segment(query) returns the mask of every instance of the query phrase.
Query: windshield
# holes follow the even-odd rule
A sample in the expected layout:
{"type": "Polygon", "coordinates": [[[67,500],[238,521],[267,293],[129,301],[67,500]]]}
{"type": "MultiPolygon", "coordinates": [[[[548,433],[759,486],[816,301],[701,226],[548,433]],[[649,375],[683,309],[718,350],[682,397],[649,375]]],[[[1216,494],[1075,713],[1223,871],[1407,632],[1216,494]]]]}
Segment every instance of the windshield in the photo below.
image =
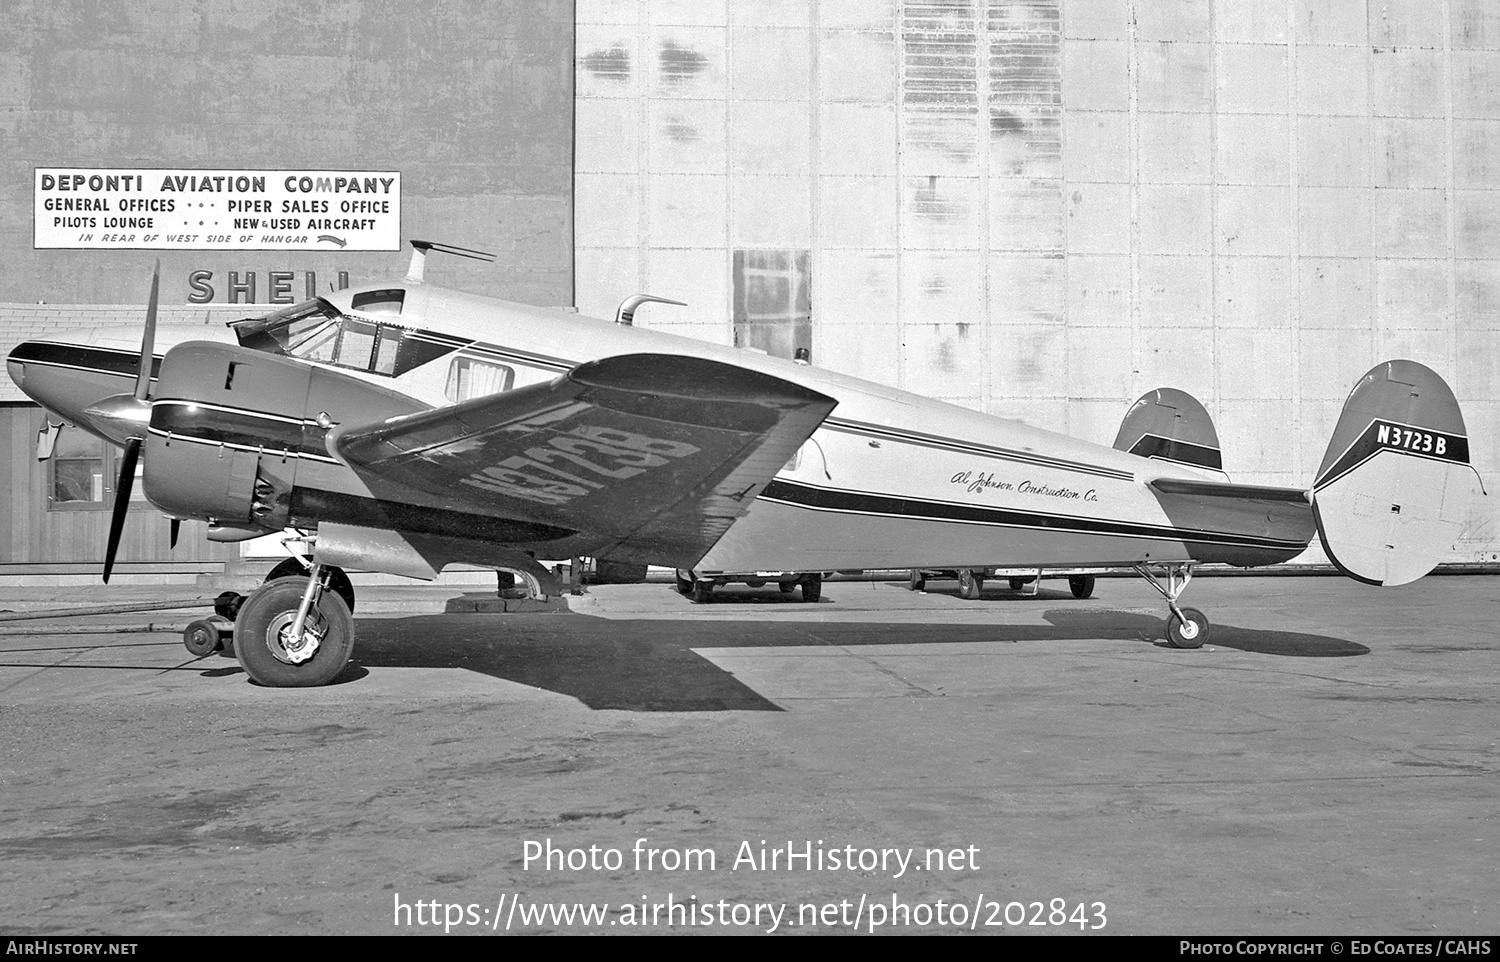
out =
{"type": "Polygon", "coordinates": [[[329,303],[319,297],[264,316],[232,322],[231,326],[240,344],[251,349],[302,356],[315,357],[320,340],[330,338],[336,331],[335,323],[340,315],[329,303]]]}

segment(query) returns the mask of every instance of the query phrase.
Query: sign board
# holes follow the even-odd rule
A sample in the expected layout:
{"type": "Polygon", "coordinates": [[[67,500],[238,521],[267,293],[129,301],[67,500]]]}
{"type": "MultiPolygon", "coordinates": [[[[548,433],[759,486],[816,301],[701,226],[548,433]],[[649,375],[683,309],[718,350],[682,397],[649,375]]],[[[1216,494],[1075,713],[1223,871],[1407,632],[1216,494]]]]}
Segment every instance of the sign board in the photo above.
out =
{"type": "Polygon", "coordinates": [[[36,168],[34,186],[34,249],[71,249],[393,251],[401,248],[400,173],[395,171],[301,170],[221,170],[138,168],[36,168]]]}

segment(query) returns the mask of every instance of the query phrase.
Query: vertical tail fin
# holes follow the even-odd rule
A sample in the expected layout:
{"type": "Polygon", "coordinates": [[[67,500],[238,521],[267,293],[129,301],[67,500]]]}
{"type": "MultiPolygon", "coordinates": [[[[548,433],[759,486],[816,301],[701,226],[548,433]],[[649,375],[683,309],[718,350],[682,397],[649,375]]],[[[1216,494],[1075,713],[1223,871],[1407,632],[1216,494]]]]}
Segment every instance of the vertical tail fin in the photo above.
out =
{"type": "Polygon", "coordinates": [[[1442,378],[1423,365],[1409,360],[1392,360],[1376,366],[1357,383],[1347,399],[1315,481],[1313,509],[1323,546],[1330,559],[1348,576],[1367,583],[1391,586],[1414,581],[1431,571],[1450,551],[1465,528],[1473,485],[1468,439],[1462,414],[1452,392],[1442,378]]]}
{"type": "Polygon", "coordinates": [[[1133,404],[1125,416],[1113,445],[1115,449],[1147,458],[1153,458],[1192,468],[1216,480],[1228,480],[1223,471],[1219,440],[1210,415],[1197,399],[1183,391],[1170,388],[1159,388],[1144,395],[1133,404]]]}

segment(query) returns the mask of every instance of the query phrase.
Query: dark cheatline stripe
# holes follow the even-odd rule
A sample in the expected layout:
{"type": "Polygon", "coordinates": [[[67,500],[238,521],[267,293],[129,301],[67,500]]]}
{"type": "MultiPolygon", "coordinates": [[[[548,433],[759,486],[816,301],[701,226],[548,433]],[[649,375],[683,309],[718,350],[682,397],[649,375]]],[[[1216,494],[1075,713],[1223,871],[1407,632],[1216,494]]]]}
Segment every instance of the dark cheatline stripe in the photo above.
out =
{"type": "Polygon", "coordinates": [[[1222,471],[1222,458],[1220,449],[1177,439],[1172,439],[1149,433],[1141,436],[1129,450],[1130,454],[1148,458],[1152,457],[1222,471]]]}
{"type": "Polygon", "coordinates": [[[336,463],[322,442],[321,433],[315,438],[306,437],[304,431],[307,422],[270,413],[214,406],[174,399],[160,399],[153,404],[150,427],[153,434],[185,440],[227,445],[248,450],[263,450],[270,454],[281,452],[336,463]]]}
{"type": "MultiPolygon", "coordinates": [[[[21,343],[9,354],[9,360],[25,363],[33,363],[132,378],[137,376],[140,360],[139,351],[33,341],[21,343]]],[[[158,377],[162,356],[154,354],[151,367],[153,381],[158,377]]]]}
{"type": "Polygon", "coordinates": [[[1300,547],[1302,543],[1233,533],[1140,524],[1113,520],[1048,514],[821,488],[778,479],[771,481],[759,499],[819,510],[894,517],[923,521],[968,523],[1049,530],[1078,534],[1103,535],[1273,548],[1300,547]]]}
{"type": "Polygon", "coordinates": [[[1382,450],[1386,450],[1421,458],[1465,465],[1471,464],[1468,437],[1374,418],[1360,435],[1314,484],[1316,490],[1339,479],[1382,450]]]}
{"type": "Polygon", "coordinates": [[[923,446],[1066,470],[1089,475],[1127,480],[1133,479],[1134,475],[1130,472],[1028,452],[1024,452],[946,437],[829,417],[822,425],[831,430],[903,442],[923,446]]]}
{"type": "Polygon", "coordinates": [[[467,347],[468,352],[482,357],[500,359],[527,366],[562,372],[571,370],[578,366],[580,362],[557,358],[474,341],[467,347]]]}

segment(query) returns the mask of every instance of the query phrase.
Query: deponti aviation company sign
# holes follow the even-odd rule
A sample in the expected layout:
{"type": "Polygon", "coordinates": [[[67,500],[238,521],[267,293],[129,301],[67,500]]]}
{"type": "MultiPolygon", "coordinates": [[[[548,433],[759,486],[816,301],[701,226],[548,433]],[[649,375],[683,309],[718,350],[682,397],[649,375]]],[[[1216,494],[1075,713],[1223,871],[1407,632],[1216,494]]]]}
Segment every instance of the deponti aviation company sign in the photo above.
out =
{"type": "Polygon", "coordinates": [[[147,168],[36,168],[34,195],[34,247],[38,249],[107,249],[384,251],[400,249],[400,172],[390,171],[303,170],[182,170],[147,168]]]}

